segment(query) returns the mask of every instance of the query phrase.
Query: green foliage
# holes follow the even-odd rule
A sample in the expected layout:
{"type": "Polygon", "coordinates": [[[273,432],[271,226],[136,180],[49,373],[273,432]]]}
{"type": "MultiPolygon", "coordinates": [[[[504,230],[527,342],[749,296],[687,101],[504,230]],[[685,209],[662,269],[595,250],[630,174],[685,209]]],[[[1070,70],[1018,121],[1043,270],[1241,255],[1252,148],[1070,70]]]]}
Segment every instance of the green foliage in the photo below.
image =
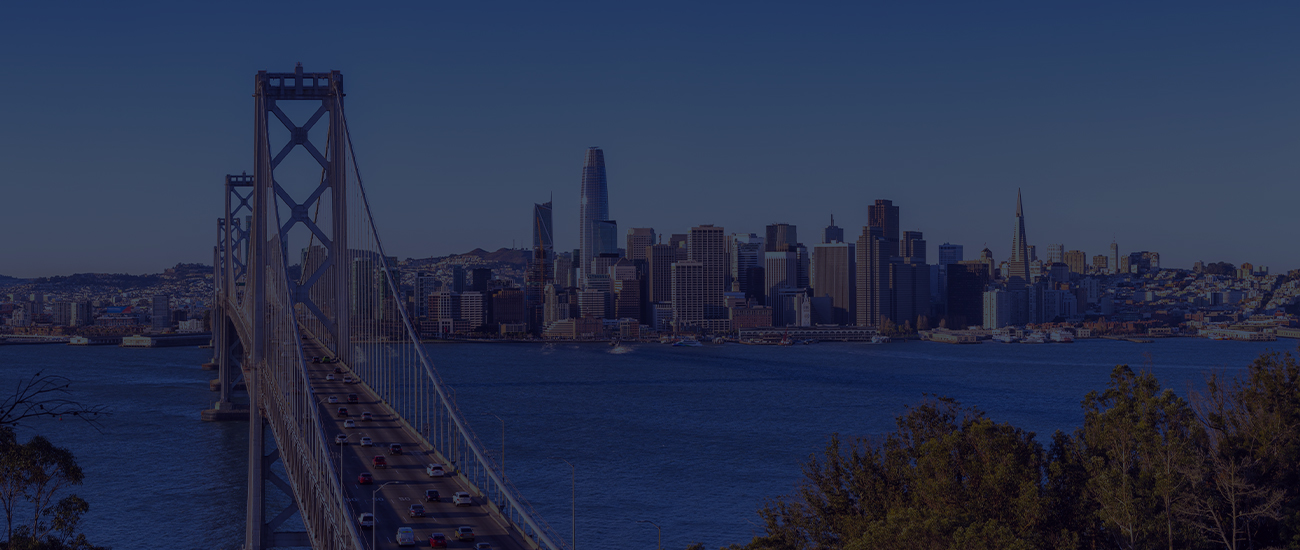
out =
{"type": "Polygon", "coordinates": [[[1185,399],[1162,387],[1154,375],[1116,366],[1105,390],[1090,392],[1083,401],[1084,423],[1074,434],[1055,432],[1046,451],[1029,433],[946,398],[928,399],[896,418],[897,429],[880,440],[830,438],[824,452],[809,457],[803,468],[804,479],[794,495],[766,501],[758,511],[765,531],[747,544],[729,546],[729,550],[875,549],[1029,549],[1279,548],[1300,549],[1300,364],[1290,355],[1267,354],[1257,359],[1241,377],[1225,380],[1211,374],[1204,393],[1185,399]]]}
{"type": "Polygon", "coordinates": [[[101,548],[88,543],[84,535],[76,532],[81,518],[89,509],[89,503],[74,494],[62,494],[69,488],[82,482],[84,475],[71,452],[55,445],[43,437],[35,436],[25,443],[19,443],[11,427],[0,427],[0,503],[5,515],[5,540],[0,547],[10,550],[59,550],[63,549],[96,550],[101,548]]]}

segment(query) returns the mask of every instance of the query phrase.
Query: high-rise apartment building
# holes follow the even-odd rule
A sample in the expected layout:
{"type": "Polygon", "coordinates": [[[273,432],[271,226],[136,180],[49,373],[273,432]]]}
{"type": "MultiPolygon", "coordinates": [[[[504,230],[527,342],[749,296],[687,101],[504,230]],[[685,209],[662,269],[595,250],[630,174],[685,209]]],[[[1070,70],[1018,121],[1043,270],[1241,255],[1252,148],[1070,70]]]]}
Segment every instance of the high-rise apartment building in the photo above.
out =
{"type": "Polygon", "coordinates": [[[1063,254],[1063,261],[1069,268],[1072,273],[1083,274],[1087,273],[1087,256],[1083,251],[1075,250],[1070,250],[1063,254]]]}
{"type": "Polygon", "coordinates": [[[831,302],[831,313],[829,319],[821,319],[820,322],[847,325],[856,322],[856,296],[854,291],[856,287],[856,252],[854,243],[832,242],[815,245],[812,254],[812,261],[814,278],[812,284],[814,297],[829,297],[831,302]]]}
{"type": "Polygon", "coordinates": [[[692,227],[688,235],[688,260],[700,262],[703,266],[703,298],[705,318],[717,319],[726,317],[726,310],[722,295],[727,290],[726,285],[729,268],[729,243],[724,228],[709,224],[692,227]]]}
{"type": "Polygon", "coordinates": [[[703,263],[695,260],[684,260],[673,264],[671,268],[672,272],[672,297],[673,319],[675,328],[680,331],[695,325],[705,318],[704,281],[705,267],[703,263]]]}
{"type": "Polygon", "coordinates": [[[1095,255],[1092,259],[1092,267],[1094,272],[1099,273],[1109,273],[1111,272],[1109,264],[1108,257],[1104,255],[1095,255]]]}
{"type": "MultiPolygon", "coordinates": [[[[882,238],[896,244],[900,239],[899,227],[900,223],[899,207],[893,205],[892,200],[877,199],[874,204],[868,206],[868,227],[881,229],[882,238]]],[[[898,256],[898,245],[894,244],[893,250],[888,253],[891,258],[898,256]]]]}
{"type": "Polygon", "coordinates": [[[891,259],[898,249],[897,240],[885,239],[883,227],[864,227],[856,243],[856,272],[857,276],[856,289],[856,325],[861,326],[879,326],[881,319],[888,316],[891,312],[889,280],[891,259]]]}
{"type": "Polygon", "coordinates": [[[1047,257],[1046,264],[1059,263],[1066,263],[1064,258],[1065,250],[1063,244],[1049,244],[1047,247],[1047,257]]]}
{"type": "Polygon", "coordinates": [[[654,228],[632,228],[628,230],[626,238],[626,254],[627,258],[634,261],[639,260],[646,260],[646,248],[657,243],[656,236],[654,228]]]}
{"type": "Polygon", "coordinates": [[[598,147],[589,147],[585,156],[581,182],[579,213],[580,221],[579,236],[581,256],[579,260],[579,276],[583,282],[590,273],[592,260],[600,254],[616,252],[616,226],[609,218],[609,204],[604,152],[598,147]]]}
{"type": "Polygon", "coordinates": [[[766,236],[764,240],[765,252],[780,252],[792,248],[797,245],[797,228],[793,225],[781,223],[766,225],[766,236]]]}
{"type": "Polygon", "coordinates": [[[670,234],[669,245],[672,246],[675,254],[675,261],[680,261],[688,259],[687,243],[688,239],[688,234],[670,234]]]}
{"type": "Polygon", "coordinates": [[[158,331],[166,330],[171,328],[172,324],[170,304],[170,295],[163,295],[159,294],[152,297],[151,309],[152,325],[153,330],[158,331]]]}
{"type": "Polygon", "coordinates": [[[1110,246],[1110,253],[1108,263],[1109,273],[1113,274],[1120,271],[1120,267],[1119,251],[1117,243],[1113,241],[1110,246]]]}
{"type": "Polygon", "coordinates": [[[923,237],[923,233],[919,231],[903,231],[900,243],[900,255],[905,262],[926,264],[926,242],[923,237]]]}
{"type": "Polygon", "coordinates": [[[950,244],[946,242],[939,246],[939,265],[948,265],[957,263],[963,261],[963,246],[950,244]]]}
{"type": "Polygon", "coordinates": [[[415,302],[416,316],[423,318],[431,317],[428,306],[430,297],[441,288],[441,281],[437,278],[426,272],[421,272],[417,274],[415,281],[415,302]]]}
{"type": "Polygon", "coordinates": [[[648,289],[650,294],[649,302],[669,302],[672,298],[671,265],[677,261],[675,249],[671,245],[663,244],[658,244],[647,247],[647,268],[649,279],[648,289]]]}
{"type": "Polygon", "coordinates": [[[823,229],[822,244],[842,242],[844,241],[844,229],[836,226],[832,214],[830,225],[823,229]]]}

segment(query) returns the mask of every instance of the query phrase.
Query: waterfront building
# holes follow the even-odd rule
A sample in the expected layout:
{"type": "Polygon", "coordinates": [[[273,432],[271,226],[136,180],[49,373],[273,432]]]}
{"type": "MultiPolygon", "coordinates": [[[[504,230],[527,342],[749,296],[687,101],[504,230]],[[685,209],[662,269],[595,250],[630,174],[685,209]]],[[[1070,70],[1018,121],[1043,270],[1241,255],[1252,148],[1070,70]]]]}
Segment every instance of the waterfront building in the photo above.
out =
{"type": "Polygon", "coordinates": [[[670,245],[658,244],[647,247],[647,268],[649,279],[648,285],[650,294],[649,298],[650,302],[670,302],[672,298],[671,265],[677,261],[675,249],[670,245]]]}
{"type": "Polygon", "coordinates": [[[887,255],[891,258],[899,256],[899,248],[897,244],[901,240],[899,231],[900,223],[899,207],[893,205],[892,200],[877,199],[874,204],[868,206],[868,227],[880,229],[882,238],[894,244],[893,248],[887,255]]]}
{"type": "Polygon", "coordinates": [[[812,308],[811,299],[805,288],[796,288],[785,287],[776,289],[771,307],[773,316],[773,326],[812,326],[812,308]]]}
{"type": "Polygon", "coordinates": [[[836,243],[844,241],[844,229],[836,226],[832,214],[831,218],[830,225],[823,229],[822,244],[836,243]]]}
{"type": "Polygon", "coordinates": [[[1083,251],[1075,250],[1070,250],[1063,254],[1063,261],[1068,267],[1071,273],[1080,274],[1085,274],[1087,271],[1087,256],[1083,251]]]}
{"type": "Polygon", "coordinates": [[[875,327],[880,324],[881,319],[888,316],[890,312],[889,266],[893,255],[898,251],[897,240],[889,240],[884,237],[884,227],[865,226],[855,246],[856,258],[856,325],[875,327]]]}
{"type": "MultiPolygon", "coordinates": [[[[490,324],[495,327],[503,325],[514,325],[527,324],[527,312],[523,290],[518,288],[504,288],[495,290],[491,293],[490,310],[490,324]]],[[[511,331],[515,333],[524,331],[511,331]]]]}
{"type": "Polygon", "coordinates": [[[983,323],[983,329],[996,329],[1013,325],[1013,304],[1012,293],[1005,289],[999,288],[992,288],[983,293],[983,312],[984,316],[983,323]]]}
{"type": "Polygon", "coordinates": [[[609,204],[604,152],[598,147],[590,147],[586,152],[581,181],[579,213],[579,239],[581,255],[578,259],[580,281],[585,281],[587,276],[592,273],[591,264],[593,259],[602,253],[616,253],[616,225],[609,217],[609,204]]]}
{"type": "Polygon", "coordinates": [[[727,314],[723,300],[728,272],[729,260],[729,244],[724,228],[709,224],[692,227],[688,236],[688,260],[702,263],[703,268],[702,297],[704,307],[703,318],[714,319],[725,318],[727,314]]]}
{"type": "Polygon", "coordinates": [[[769,251],[764,253],[764,294],[766,298],[764,303],[774,308],[774,322],[780,323],[782,319],[777,300],[780,290],[786,288],[797,288],[798,276],[798,260],[797,253],[791,249],[782,251],[769,251]]]}
{"type": "Polygon", "coordinates": [[[912,328],[916,327],[920,316],[928,316],[930,309],[929,266],[923,263],[903,262],[889,262],[889,318],[901,327],[908,322],[912,328]]]}
{"type": "Polygon", "coordinates": [[[170,302],[171,296],[159,294],[152,297],[151,306],[152,329],[155,331],[161,331],[170,329],[172,325],[170,302]]]}
{"type": "Polygon", "coordinates": [[[608,292],[603,290],[591,289],[586,289],[578,291],[578,301],[579,317],[585,318],[602,319],[607,318],[607,298],[608,292]]]}
{"type": "Polygon", "coordinates": [[[655,232],[653,228],[632,228],[628,230],[626,240],[626,257],[634,261],[647,259],[646,252],[647,247],[654,245],[657,241],[655,232]]]}
{"type": "Polygon", "coordinates": [[[749,287],[748,282],[749,268],[762,265],[762,255],[764,251],[763,239],[752,233],[745,234],[735,233],[731,238],[732,243],[729,260],[730,266],[730,290],[745,292],[749,287]]]}
{"type": "Polygon", "coordinates": [[[813,293],[815,297],[829,297],[830,315],[819,322],[841,325],[853,324],[856,320],[856,296],[854,291],[856,287],[856,250],[854,244],[839,241],[815,245],[812,253],[813,293]]]}
{"type": "Polygon", "coordinates": [[[766,237],[764,240],[764,252],[782,252],[795,246],[798,243],[796,226],[783,223],[778,223],[766,226],[766,237]]]}
{"type": "Polygon", "coordinates": [[[467,322],[471,331],[477,331],[482,329],[486,324],[488,320],[487,310],[488,304],[488,297],[486,292],[474,291],[468,291],[460,294],[460,311],[459,318],[467,322]]]}
{"type": "Polygon", "coordinates": [[[686,260],[673,263],[672,268],[672,293],[673,325],[676,330],[681,331],[688,327],[697,326],[699,322],[705,318],[705,266],[702,262],[694,260],[686,260]]]}
{"type": "Polygon", "coordinates": [[[744,305],[739,305],[733,308],[731,314],[732,325],[735,330],[741,330],[749,328],[766,327],[773,327],[773,319],[772,308],[766,306],[746,304],[744,305]]]}

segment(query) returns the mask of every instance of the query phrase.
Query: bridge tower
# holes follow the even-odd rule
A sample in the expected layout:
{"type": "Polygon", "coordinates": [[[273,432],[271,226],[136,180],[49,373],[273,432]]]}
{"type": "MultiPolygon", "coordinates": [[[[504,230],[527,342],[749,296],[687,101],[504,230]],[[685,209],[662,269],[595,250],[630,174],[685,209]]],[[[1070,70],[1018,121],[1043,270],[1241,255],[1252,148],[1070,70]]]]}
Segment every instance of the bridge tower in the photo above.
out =
{"type": "Polygon", "coordinates": [[[243,379],[240,367],[243,349],[238,330],[233,324],[241,319],[231,310],[241,303],[246,285],[247,275],[249,232],[248,227],[251,222],[253,177],[246,174],[227,175],[225,179],[225,217],[217,219],[218,244],[214,252],[214,280],[215,298],[210,321],[213,338],[214,360],[218,373],[219,397],[212,409],[202,411],[201,419],[208,421],[244,420],[248,418],[248,404],[235,401],[234,393],[243,379]]]}
{"type": "MultiPolygon", "coordinates": [[[[343,84],[341,72],[304,73],[300,62],[293,73],[258,72],[255,78],[254,172],[247,182],[251,187],[252,213],[248,236],[247,288],[241,303],[247,304],[244,348],[248,363],[244,368],[250,401],[249,479],[246,542],[247,550],[281,546],[303,546],[308,534],[276,532],[276,528],[297,513],[315,538],[342,528],[329,510],[300,510],[294,492],[313,481],[320,483],[320,465],[310,456],[314,447],[307,442],[275,439],[284,448],[266,449],[268,423],[277,423],[276,434],[302,433],[303,425],[292,425],[304,415],[286,414],[285,407],[300,409],[314,397],[286,376],[302,363],[298,322],[338,358],[347,360],[349,327],[347,192],[347,146],[343,107],[343,84]],[[311,193],[295,198],[276,171],[287,156],[300,146],[322,169],[320,180],[311,182],[311,193]],[[269,520],[265,485],[269,481],[289,496],[290,505],[269,520]],[[300,225],[309,233],[311,245],[301,251],[302,261],[291,261],[290,232],[300,225]],[[318,107],[300,126],[281,106],[296,102],[318,107]],[[327,127],[323,148],[311,142],[311,130],[325,118],[327,127]],[[288,142],[274,145],[271,118],[288,131],[288,142]],[[272,469],[278,460],[292,484],[283,480],[272,469]],[[297,402],[284,403],[282,396],[296,393],[297,402]]],[[[342,508],[342,502],[321,504],[342,508]]]]}

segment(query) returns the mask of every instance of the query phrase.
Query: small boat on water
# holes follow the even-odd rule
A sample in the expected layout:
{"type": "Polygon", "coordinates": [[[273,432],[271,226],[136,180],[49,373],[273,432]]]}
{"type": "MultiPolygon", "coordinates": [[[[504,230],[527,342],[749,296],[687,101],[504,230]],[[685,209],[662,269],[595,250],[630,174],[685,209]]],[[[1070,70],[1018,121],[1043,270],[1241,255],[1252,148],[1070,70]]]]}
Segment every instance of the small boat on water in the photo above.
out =
{"type": "Polygon", "coordinates": [[[1037,344],[1046,343],[1046,335],[1039,331],[1034,331],[1025,337],[1022,343],[1031,344],[1037,344]]]}
{"type": "Polygon", "coordinates": [[[871,340],[871,344],[885,344],[891,342],[891,338],[887,336],[877,334],[877,335],[873,336],[871,340]]]}
{"type": "Polygon", "coordinates": [[[681,338],[672,344],[672,346],[677,347],[698,347],[704,345],[693,338],[681,338]]]}
{"type": "Polygon", "coordinates": [[[1069,331],[1061,330],[1055,330],[1050,333],[1051,342],[1060,343],[1074,343],[1073,335],[1069,331]]]}
{"type": "Polygon", "coordinates": [[[714,344],[722,344],[726,342],[724,338],[719,336],[714,338],[713,341],[714,344]]]}
{"type": "Polygon", "coordinates": [[[1003,343],[1014,343],[1018,341],[1015,337],[1009,334],[1000,334],[992,336],[991,340],[1003,343]]]}

